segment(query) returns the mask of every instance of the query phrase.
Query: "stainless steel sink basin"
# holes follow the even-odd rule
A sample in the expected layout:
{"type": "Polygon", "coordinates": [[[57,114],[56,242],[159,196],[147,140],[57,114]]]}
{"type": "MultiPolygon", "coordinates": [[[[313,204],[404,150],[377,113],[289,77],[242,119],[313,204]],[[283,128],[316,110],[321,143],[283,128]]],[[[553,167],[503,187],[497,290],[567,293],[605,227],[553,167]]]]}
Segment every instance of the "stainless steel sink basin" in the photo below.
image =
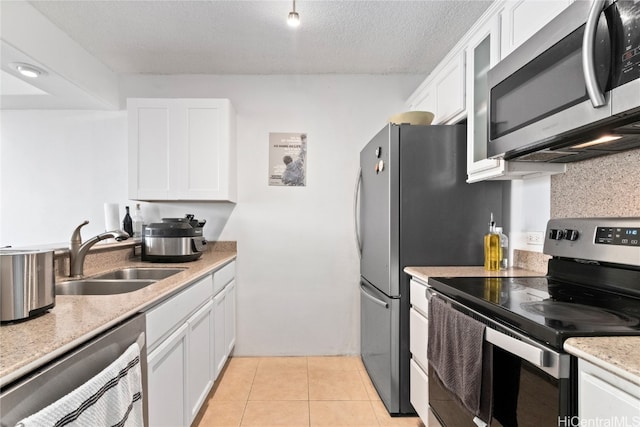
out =
{"type": "Polygon", "coordinates": [[[132,267],[101,274],[93,277],[92,279],[126,280],[155,280],[153,281],[161,280],[178,273],[184,271],[184,268],[162,268],[132,267]]]}
{"type": "Polygon", "coordinates": [[[55,284],[55,290],[57,295],[111,295],[132,292],[143,288],[156,282],[156,280],[119,280],[97,279],[83,279],[62,282],[55,284]]]}

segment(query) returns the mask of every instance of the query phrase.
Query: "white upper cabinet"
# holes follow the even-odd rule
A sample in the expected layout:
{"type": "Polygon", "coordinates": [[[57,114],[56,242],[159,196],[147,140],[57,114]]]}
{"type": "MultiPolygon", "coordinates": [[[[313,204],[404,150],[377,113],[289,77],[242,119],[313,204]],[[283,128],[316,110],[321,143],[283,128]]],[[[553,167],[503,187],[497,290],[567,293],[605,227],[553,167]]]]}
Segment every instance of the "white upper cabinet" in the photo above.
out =
{"type": "Polygon", "coordinates": [[[506,56],[528,39],[567,7],[568,7],[572,0],[513,0],[504,2],[504,8],[501,14],[501,59],[505,58],[506,56]]]}
{"type": "Polygon", "coordinates": [[[467,118],[467,161],[468,183],[491,179],[519,179],[561,173],[565,171],[565,165],[535,162],[508,161],[487,158],[489,89],[487,76],[490,68],[494,66],[510,52],[530,37],[569,5],[571,0],[540,1],[536,0],[498,0],[491,5],[483,15],[409,98],[407,104],[410,110],[424,110],[433,112],[435,116],[433,124],[457,123],[467,118]]]}
{"type": "Polygon", "coordinates": [[[488,123],[488,72],[490,68],[497,64],[500,58],[500,22],[498,16],[494,17],[477,30],[467,44],[466,53],[466,85],[469,89],[466,97],[467,119],[467,163],[468,181],[471,182],[502,174],[505,168],[505,160],[487,159],[488,123]]]}
{"type": "Polygon", "coordinates": [[[464,52],[458,52],[441,63],[414,93],[408,102],[410,110],[419,111],[429,111],[434,113],[434,117],[433,124],[439,124],[446,123],[457,117],[464,115],[465,109],[465,59],[464,52]]]}
{"type": "Polygon", "coordinates": [[[179,200],[236,201],[236,166],[235,111],[228,99],[155,99],[131,99],[127,100],[129,127],[129,198],[133,200],[179,200]]]}

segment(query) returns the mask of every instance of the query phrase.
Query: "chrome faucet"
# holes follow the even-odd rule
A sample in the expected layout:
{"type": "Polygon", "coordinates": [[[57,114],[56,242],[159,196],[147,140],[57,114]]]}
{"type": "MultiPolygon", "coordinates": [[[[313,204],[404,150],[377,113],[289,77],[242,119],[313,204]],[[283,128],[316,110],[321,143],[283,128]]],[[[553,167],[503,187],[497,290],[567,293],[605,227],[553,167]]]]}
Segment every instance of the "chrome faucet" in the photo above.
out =
{"type": "Polygon", "coordinates": [[[126,232],[119,230],[108,231],[100,234],[88,240],[83,244],[80,232],[80,228],[90,223],[86,219],[83,223],[76,227],[72,235],[69,248],[70,260],[70,277],[81,277],[83,274],[83,267],[85,258],[90,248],[99,241],[109,238],[114,238],[118,241],[126,240],[129,236],[126,232]]]}

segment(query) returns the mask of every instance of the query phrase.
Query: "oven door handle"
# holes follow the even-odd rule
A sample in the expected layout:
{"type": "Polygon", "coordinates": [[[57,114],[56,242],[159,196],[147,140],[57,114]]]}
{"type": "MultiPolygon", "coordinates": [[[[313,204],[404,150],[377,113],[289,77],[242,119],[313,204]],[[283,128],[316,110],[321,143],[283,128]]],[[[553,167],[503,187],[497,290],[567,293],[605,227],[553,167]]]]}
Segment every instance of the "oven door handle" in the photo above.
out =
{"type": "Polygon", "coordinates": [[[537,367],[547,367],[548,361],[547,352],[544,350],[529,344],[487,327],[485,330],[485,340],[490,343],[516,356],[529,362],[537,367]]]}

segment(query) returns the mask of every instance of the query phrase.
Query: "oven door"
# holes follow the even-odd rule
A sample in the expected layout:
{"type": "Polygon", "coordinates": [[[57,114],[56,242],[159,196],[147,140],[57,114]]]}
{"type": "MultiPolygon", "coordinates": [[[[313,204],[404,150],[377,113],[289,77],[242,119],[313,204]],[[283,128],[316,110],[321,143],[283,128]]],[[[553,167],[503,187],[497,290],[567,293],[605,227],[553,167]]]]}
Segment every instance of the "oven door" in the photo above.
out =
{"type": "MultiPolygon", "coordinates": [[[[591,2],[579,1],[574,3],[546,26],[489,71],[488,75],[490,91],[488,155],[492,157],[501,156],[508,159],[549,146],[561,134],[593,125],[611,117],[612,111],[609,92],[612,63],[612,42],[609,28],[611,19],[606,16],[615,11],[614,5],[601,14],[595,26],[593,50],[589,49],[593,73],[587,75],[583,68],[583,43],[591,2]],[[596,109],[588,93],[588,86],[598,88],[602,100],[596,109]]],[[[531,160],[546,160],[539,157],[531,160]]]]}
{"type": "MultiPolygon", "coordinates": [[[[485,369],[491,369],[492,387],[492,415],[490,426],[517,427],[566,425],[566,421],[577,415],[576,366],[575,359],[567,354],[558,352],[526,337],[515,331],[509,330],[483,315],[445,296],[438,293],[436,297],[445,299],[456,309],[485,324],[485,341],[492,351],[492,363],[485,369]]],[[[474,427],[485,424],[475,422],[474,417],[459,401],[457,397],[443,386],[430,364],[429,369],[429,403],[434,414],[444,427],[474,427]]]]}

